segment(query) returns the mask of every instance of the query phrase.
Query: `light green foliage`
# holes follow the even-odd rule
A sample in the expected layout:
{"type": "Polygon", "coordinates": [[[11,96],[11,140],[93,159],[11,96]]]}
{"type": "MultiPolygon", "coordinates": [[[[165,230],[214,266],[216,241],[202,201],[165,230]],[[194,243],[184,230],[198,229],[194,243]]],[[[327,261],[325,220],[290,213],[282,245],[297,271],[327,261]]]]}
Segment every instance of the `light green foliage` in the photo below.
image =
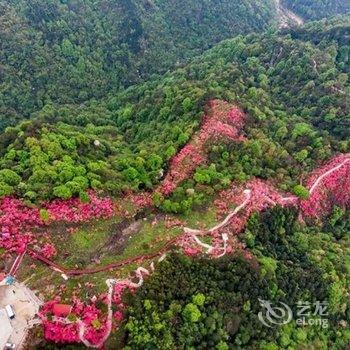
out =
{"type": "Polygon", "coordinates": [[[11,186],[3,182],[0,182],[0,198],[13,194],[14,190],[15,189],[11,186]]]}
{"type": "Polygon", "coordinates": [[[50,217],[49,214],[49,212],[45,209],[41,208],[43,209],[40,209],[39,213],[41,220],[45,221],[43,222],[48,222],[50,217]]]}
{"type": "Polygon", "coordinates": [[[306,199],[309,198],[309,191],[304,186],[300,185],[296,185],[293,189],[293,191],[298,197],[302,199],[306,199]]]}
{"type": "Polygon", "coordinates": [[[17,186],[21,180],[21,177],[15,172],[9,169],[3,169],[1,170],[0,171],[0,182],[6,183],[7,184],[11,186],[17,186]]]}
{"type": "Polygon", "coordinates": [[[294,128],[292,132],[292,135],[293,139],[304,136],[311,136],[313,133],[313,131],[309,124],[303,122],[301,123],[297,123],[294,128]]]}
{"type": "Polygon", "coordinates": [[[277,261],[272,258],[268,257],[261,257],[260,259],[259,257],[259,262],[262,266],[262,273],[263,275],[267,274],[271,274],[274,275],[277,268],[277,261]]]}
{"type": "Polygon", "coordinates": [[[64,199],[68,199],[72,197],[72,193],[69,187],[68,187],[64,185],[59,185],[61,186],[54,187],[53,191],[53,195],[59,198],[64,199]]]}
{"type": "Polygon", "coordinates": [[[182,314],[185,320],[192,323],[198,322],[201,316],[201,313],[197,306],[191,303],[188,303],[184,308],[182,312],[182,314]]]}
{"type": "Polygon", "coordinates": [[[200,293],[195,295],[192,298],[193,303],[198,306],[203,306],[205,302],[205,298],[206,299],[204,295],[200,293]]]}
{"type": "Polygon", "coordinates": [[[216,346],[216,350],[228,350],[229,348],[228,344],[226,342],[222,341],[220,341],[216,346]]]}

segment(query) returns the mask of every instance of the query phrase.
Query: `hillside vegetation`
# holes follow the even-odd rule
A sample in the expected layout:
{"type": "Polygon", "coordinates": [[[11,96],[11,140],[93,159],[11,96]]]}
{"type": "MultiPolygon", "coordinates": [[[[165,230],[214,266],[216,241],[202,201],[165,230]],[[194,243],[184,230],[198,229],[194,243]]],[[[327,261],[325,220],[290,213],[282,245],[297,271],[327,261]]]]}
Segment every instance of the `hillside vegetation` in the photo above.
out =
{"type": "Polygon", "coordinates": [[[343,266],[343,260],[349,252],[349,237],[345,235],[339,240],[334,239],[337,226],[346,230],[347,216],[340,217],[336,224],[322,227],[301,227],[296,219],[296,211],[289,209],[275,208],[260,215],[253,215],[241,237],[256,257],[256,261],[248,262],[240,256],[227,256],[221,260],[193,259],[179,255],[171,255],[134,295],[128,295],[127,322],[123,328],[125,333],[126,349],[143,349],[147,348],[168,349],[192,347],[198,349],[217,349],[224,350],[233,349],[266,350],[289,349],[347,349],[350,343],[349,330],[343,326],[349,311],[348,304],[342,294],[346,289],[349,282],[348,267],[343,266]],[[308,305],[312,313],[318,300],[327,300],[328,305],[327,325],[307,325],[303,327],[297,326],[294,321],[288,324],[268,328],[259,321],[257,315],[261,309],[259,299],[273,300],[274,306],[281,301],[291,306],[295,316],[300,309],[299,300],[309,300],[302,305],[308,305]],[[319,254],[324,254],[322,260],[319,254]]]}
{"type": "Polygon", "coordinates": [[[348,13],[350,12],[350,1],[346,0],[283,0],[283,4],[287,7],[301,16],[305,19],[310,20],[314,20],[323,18],[327,17],[331,17],[336,15],[348,13]]]}
{"type": "Polygon", "coordinates": [[[2,40],[0,48],[1,65],[0,114],[0,130],[6,125],[29,115],[51,101],[59,103],[78,103],[94,98],[100,98],[108,92],[135,83],[148,77],[153,73],[160,73],[202,52],[221,40],[239,34],[263,30],[275,22],[275,9],[273,0],[215,1],[204,0],[200,1],[191,0],[171,1],[133,0],[77,1],[37,0],[32,1],[14,0],[7,0],[0,3],[0,36],[2,40]]]}
{"type": "Polygon", "coordinates": [[[280,6],[284,6],[309,19],[329,17],[337,13],[346,13],[349,9],[349,4],[335,0],[323,2],[287,2],[281,5],[273,0],[216,1],[204,0],[199,1],[141,0],[66,1],[48,0],[5,0],[0,3],[0,35],[2,39],[0,50],[1,73],[0,78],[0,130],[18,120],[29,117],[32,112],[39,110],[48,103],[52,102],[60,104],[71,103],[77,104],[93,99],[99,99],[111,91],[117,91],[123,88],[148,79],[153,73],[162,73],[175,66],[181,66],[190,58],[201,53],[222,40],[240,34],[263,31],[271,26],[278,26],[280,6]]]}
{"type": "Polygon", "coordinates": [[[80,349],[84,346],[109,349],[177,349],[256,350],[349,349],[350,203],[350,15],[322,18],[347,11],[347,2],[331,1],[174,0],[3,0],[0,9],[0,269],[38,291],[44,302],[38,314],[26,343],[28,349],[80,349]],[[302,326],[297,320],[299,307],[308,305],[302,326]],[[272,312],[286,306],[287,318],[272,312]],[[317,17],[323,20],[297,25],[317,17]]]}
{"type": "MultiPolygon", "coordinates": [[[[198,171],[206,174],[205,184],[220,189],[231,180],[245,181],[251,176],[274,179],[285,189],[291,190],[297,183],[300,174],[313,168],[336,152],[348,152],[349,146],[349,44],[345,39],[350,26],[349,17],[336,21],[325,22],[326,30],[315,39],[319,26],[315,24],[304,28],[280,33],[254,34],[225,41],[183,68],[120,92],[111,94],[100,103],[94,102],[82,106],[48,104],[30,120],[8,129],[0,137],[0,192],[2,196],[14,193],[32,200],[58,197],[65,198],[80,194],[90,187],[114,194],[129,190],[151,189],[159,182],[169,160],[189,139],[193,131],[197,129],[207,102],[214,98],[224,99],[243,107],[250,117],[244,130],[250,142],[210,148],[209,164],[198,171]]],[[[185,187],[201,186],[204,177],[196,176],[185,187]]]]}

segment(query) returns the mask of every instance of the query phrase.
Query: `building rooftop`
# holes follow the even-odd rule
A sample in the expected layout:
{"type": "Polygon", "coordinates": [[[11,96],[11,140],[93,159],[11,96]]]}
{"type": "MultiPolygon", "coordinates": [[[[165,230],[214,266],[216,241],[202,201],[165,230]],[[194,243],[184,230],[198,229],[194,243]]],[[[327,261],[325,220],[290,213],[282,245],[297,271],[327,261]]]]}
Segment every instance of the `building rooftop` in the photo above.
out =
{"type": "Polygon", "coordinates": [[[71,313],[72,307],[72,306],[64,304],[54,304],[53,306],[53,310],[52,310],[55,316],[60,317],[66,317],[71,313]]]}

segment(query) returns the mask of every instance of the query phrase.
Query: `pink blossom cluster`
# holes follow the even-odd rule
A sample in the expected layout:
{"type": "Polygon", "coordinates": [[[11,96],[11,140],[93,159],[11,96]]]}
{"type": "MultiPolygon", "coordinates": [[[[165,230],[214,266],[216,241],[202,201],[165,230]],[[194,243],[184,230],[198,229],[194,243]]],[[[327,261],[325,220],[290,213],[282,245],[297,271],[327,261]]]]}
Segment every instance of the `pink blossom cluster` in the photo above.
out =
{"type": "Polygon", "coordinates": [[[122,302],[122,296],[126,288],[128,288],[129,287],[125,284],[120,283],[116,283],[114,288],[114,292],[112,300],[113,302],[114,303],[120,307],[123,308],[124,306],[122,302]]]}
{"type": "Polygon", "coordinates": [[[183,148],[181,150],[177,155],[173,157],[170,163],[169,170],[165,178],[160,186],[157,191],[166,196],[172,193],[176,189],[177,185],[189,177],[200,164],[204,162],[205,158],[203,156],[201,151],[193,144],[189,143],[183,148]]]}
{"type": "Polygon", "coordinates": [[[53,244],[51,243],[45,243],[40,249],[40,254],[45,257],[45,258],[50,259],[57,255],[57,251],[53,244]]]}
{"type": "Polygon", "coordinates": [[[138,193],[134,194],[132,193],[128,194],[125,198],[131,202],[133,204],[139,209],[141,209],[153,206],[152,194],[151,194],[147,192],[143,193],[138,193]]]}
{"type": "Polygon", "coordinates": [[[239,129],[236,128],[236,126],[230,125],[219,120],[207,118],[204,122],[202,127],[201,132],[198,137],[201,142],[205,143],[209,139],[216,142],[223,138],[226,138],[238,141],[243,141],[246,139],[241,135],[239,135],[239,129]]]}
{"type": "Polygon", "coordinates": [[[56,343],[76,343],[80,342],[78,326],[76,323],[67,324],[64,326],[62,326],[62,323],[58,321],[49,321],[45,320],[47,321],[43,321],[44,335],[45,339],[52,341],[56,343]]]}
{"type": "MultiPolygon", "coordinates": [[[[111,199],[107,198],[98,198],[94,193],[89,192],[90,202],[84,204],[77,198],[66,200],[56,200],[44,203],[42,207],[48,211],[49,220],[44,222],[40,216],[40,212],[38,208],[28,206],[20,200],[12,197],[7,197],[0,200],[0,247],[4,248],[9,252],[22,253],[29,243],[38,243],[39,235],[35,235],[35,230],[48,224],[53,221],[81,222],[96,218],[107,218],[113,215],[114,211],[114,205],[111,199]]],[[[48,242],[40,249],[45,257],[49,258],[55,255],[55,249],[52,243],[48,242]]],[[[41,233],[41,237],[45,238],[47,235],[41,233]]]]}
{"type": "Polygon", "coordinates": [[[184,222],[182,220],[167,216],[165,219],[165,226],[167,229],[175,227],[180,227],[184,226],[184,222]]]}
{"type": "Polygon", "coordinates": [[[76,298],[73,300],[72,311],[68,318],[58,317],[54,315],[53,306],[61,300],[58,296],[53,300],[46,302],[39,312],[39,316],[42,320],[45,338],[56,343],[75,343],[80,342],[80,338],[79,333],[80,327],[84,327],[84,338],[92,344],[98,344],[100,340],[106,332],[106,318],[96,306],[94,303],[86,304],[76,298]]]}
{"type": "Polygon", "coordinates": [[[213,100],[208,103],[208,110],[206,115],[203,119],[202,125],[199,131],[193,135],[191,140],[178,154],[174,156],[170,162],[169,169],[165,178],[156,191],[165,196],[171,194],[178,185],[180,183],[192,175],[196,168],[201,164],[205,163],[207,159],[207,149],[206,145],[208,141],[216,142],[223,138],[239,142],[246,140],[240,133],[246,119],[244,113],[238,108],[224,101],[218,100],[213,100]]]}
{"type": "Polygon", "coordinates": [[[20,253],[24,252],[28,243],[32,241],[34,237],[32,233],[32,229],[43,225],[43,221],[40,219],[39,210],[36,208],[31,208],[27,206],[21,201],[12,197],[7,197],[0,200],[0,247],[4,248],[9,252],[15,252],[20,253]]]}
{"type": "Polygon", "coordinates": [[[55,221],[61,221],[74,222],[74,223],[87,221],[92,219],[101,218],[108,218],[112,216],[114,212],[114,206],[113,201],[109,198],[100,198],[90,190],[89,195],[90,201],[86,203],[81,202],[79,198],[72,198],[68,200],[61,200],[57,199],[50,202],[45,203],[44,206],[47,210],[49,214],[50,220],[55,221]]]}
{"type": "Polygon", "coordinates": [[[203,253],[203,249],[197,245],[194,244],[193,240],[187,237],[187,239],[183,239],[181,243],[184,254],[188,256],[196,256],[202,253],[203,253]]]}
{"type": "Polygon", "coordinates": [[[315,170],[310,176],[307,182],[307,187],[310,192],[309,198],[301,201],[300,206],[302,215],[306,217],[321,217],[329,213],[335,204],[341,207],[346,207],[350,205],[350,159],[348,155],[339,155],[323,166],[315,170]]]}

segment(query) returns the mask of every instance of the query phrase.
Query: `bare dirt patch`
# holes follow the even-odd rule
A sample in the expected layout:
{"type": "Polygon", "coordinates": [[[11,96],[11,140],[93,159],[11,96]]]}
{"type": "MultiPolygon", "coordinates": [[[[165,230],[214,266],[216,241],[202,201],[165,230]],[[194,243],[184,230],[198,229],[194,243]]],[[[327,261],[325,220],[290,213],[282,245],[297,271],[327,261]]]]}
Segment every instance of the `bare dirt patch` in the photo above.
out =
{"type": "Polygon", "coordinates": [[[21,348],[22,344],[25,339],[29,329],[36,323],[35,317],[39,309],[41,302],[32,291],[22,284],[15,282],[13,285],[9,286],[4,285],[0,287],[0,309],[3,309],[8,304],[13,306],[15,313],[15,318],[10,321],[13,330],[10,336],[9,341],[15,344],[17,349],[21,348]]]}

